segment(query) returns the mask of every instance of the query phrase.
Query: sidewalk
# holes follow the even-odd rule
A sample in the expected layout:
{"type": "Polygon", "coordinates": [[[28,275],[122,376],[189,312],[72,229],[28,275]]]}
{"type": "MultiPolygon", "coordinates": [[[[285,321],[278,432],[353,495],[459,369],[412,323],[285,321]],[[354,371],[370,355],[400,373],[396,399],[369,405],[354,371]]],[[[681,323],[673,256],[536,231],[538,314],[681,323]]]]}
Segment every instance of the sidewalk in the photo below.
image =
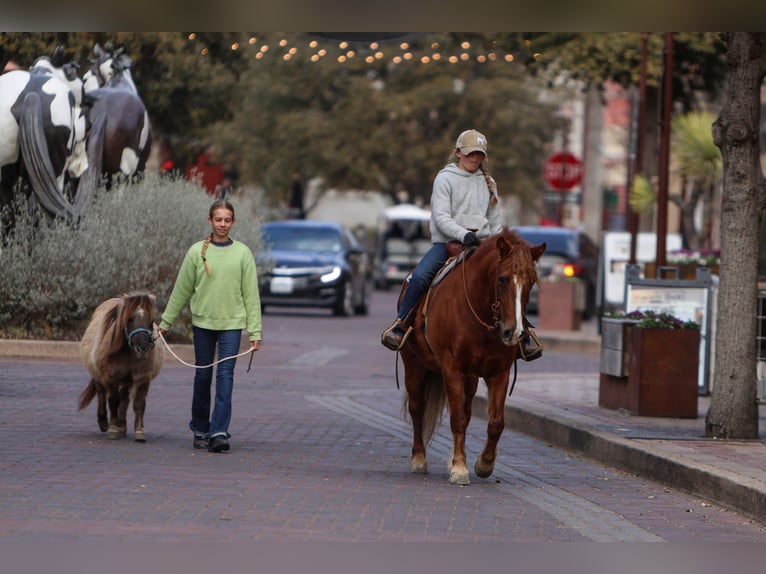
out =
{"type": "MultiPolygon", "coordinates": [[[[759,406],[759,440],[718,440],[705,437],[705,417],[710,405],[710,396],[699,396],[698,417],[694,419],[636,416],[623,411],[606,409],[598,406],[598,374],[587,373],[576,377],[520,373],[512,396],[506,399],[506,426],[561,448],[569,449],[606,464],[722,504],[766,523],[766,403],[759,406]]],[[[538,332],[548,352],[600,353],[600,337],[594,324],[587,324],[578,332],[538,332]]],[[[476,412],[484,412],[486,401],[486,387],[480,385],[476,412]]]]}
{"type": "MultiPolygon", "coordinates": [[[[555,446],[573,451],[606,464],[719,503],[766,523],[766,404],[760,404],[760,440],[742,441],[705,439],[705,416],[710,404],[710,397],[699,397],[699,415],[695,420],[657,417],[642,417],[598,407],[598,373],[557,374],[555,364],[547,367],[545,372],[525,372],[522,364],[513,393],[506,401],[506,426],[555,446]]],[[[60,342],[0,340],[0,357],[79,361],[79,342],[60,342]]],[[[601,340],[592,322],[576,332],[539,332],[547,353],[560,352],[599,355],[601,340]]],[[[479,417],[485,412],[486,387],[480,384],[474,413],[479,417]]],[[[176,350],[184,360],[194,360],[190,346],[175,346],[176,350]]]]}

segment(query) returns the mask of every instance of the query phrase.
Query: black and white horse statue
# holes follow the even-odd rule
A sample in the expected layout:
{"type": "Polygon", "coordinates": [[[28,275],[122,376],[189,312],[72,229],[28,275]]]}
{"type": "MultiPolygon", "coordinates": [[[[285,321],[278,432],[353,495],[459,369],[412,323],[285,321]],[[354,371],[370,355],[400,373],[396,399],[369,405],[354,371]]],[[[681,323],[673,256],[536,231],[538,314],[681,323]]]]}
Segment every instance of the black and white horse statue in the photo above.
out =
{"type": "Polygon", "coordinates": [[[19,183],[34,197],[41,208],[50,216],[72,218],[78,215],[84,199],[70,203],[65,190],[68,178],[79,178],[88,167],[85,145],[85,125],[83,113],[77,102],[82,93],[77,94],[62,76],[65,72],[53,65],[50,60],[40,60],[30,71],[16,69],[0,75],[0,209],[13,203],[16,187],[19,183]]]}
{"type": "Polygon", "coordinates": [[[93,49],[96,56],[91,67],[83,76],[85,96],[89,103],[88,108],[89,129],[87,143],[88,160],[90,165],[88,178],[121,175],[127,177],[143,172],[151,150],[152,134],[148,113],[133,81],[130,69],[132,65],[131,59],[120,51],[105,51],[97,43],[93,49]]]}

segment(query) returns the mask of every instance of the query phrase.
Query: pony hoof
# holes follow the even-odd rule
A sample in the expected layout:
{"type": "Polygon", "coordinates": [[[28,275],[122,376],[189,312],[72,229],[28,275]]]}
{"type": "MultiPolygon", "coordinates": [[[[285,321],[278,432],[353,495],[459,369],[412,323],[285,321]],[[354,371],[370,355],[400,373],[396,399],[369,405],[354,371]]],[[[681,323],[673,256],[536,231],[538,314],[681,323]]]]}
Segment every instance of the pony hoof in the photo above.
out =
{"type": "Polygon", "coordinates": [[[412,461],[410,469],[412,473],[424,474],[428,474],[428,464],[426,461],[420,462],[416,462],[412,461]]]}
{"type": "Polygon", "coordinates": [[[140,431],[136,430],[134,434],[134,438],[135,442],[142,442],[140,443],[146,442],[146,436],[145,431],[141,430],[140,431]]]}
{"type": "Polygon", "coordinates": [[[109,439],[118,439],[123,438],[126,436],[126,432],[123,430],[118,429],[114,428],[109,428],[107,432],[107,435],[109,439]]]}
{"type": "Polygon", "coordinates": [[[454,471],[450,472],[449,483],[456,485],[465,486],[470,484],[470,479],[468,473],[461,473],[454,471]]]}
{"type": "Polygon", "coordinates": [[[476,475],[481,478],[488,478],[493,473],[494,467],[492,466],[487,467],[483,468],[479,466],[478,461],[474,468],[476,475]]]}

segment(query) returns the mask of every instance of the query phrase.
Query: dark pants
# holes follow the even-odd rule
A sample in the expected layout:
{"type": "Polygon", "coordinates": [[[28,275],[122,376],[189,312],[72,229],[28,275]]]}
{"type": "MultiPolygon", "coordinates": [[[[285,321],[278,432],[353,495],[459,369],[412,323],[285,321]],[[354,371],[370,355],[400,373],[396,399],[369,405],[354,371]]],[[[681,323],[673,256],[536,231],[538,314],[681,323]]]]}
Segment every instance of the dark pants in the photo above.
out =
{"type": "Polygon", "coordinates": [[[409,281],[401,302],[400,308],[397,317],[400,319],[404,319],[411,309],[417,304],[421,297],[428,289],[432,280],[447,260],[446,243],[434,243],[429,250],[423,257],[413,272],[409,281]]]}

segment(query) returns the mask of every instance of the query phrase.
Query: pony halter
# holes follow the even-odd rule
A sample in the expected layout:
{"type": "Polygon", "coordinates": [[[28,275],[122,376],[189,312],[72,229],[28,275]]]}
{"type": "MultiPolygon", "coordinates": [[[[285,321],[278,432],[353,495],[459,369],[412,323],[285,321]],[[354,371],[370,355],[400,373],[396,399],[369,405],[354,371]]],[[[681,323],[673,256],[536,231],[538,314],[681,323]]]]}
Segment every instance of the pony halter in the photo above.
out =
{"type": "Polygon", "coordinates": [[[138,358],[143,358],[147,356],[150,351],[154,348],[156,339],[152,330],[145,328],[137,328],[130,332],[128,332],[128,328],[126,326],[124,330],[128,346],[136,354],[138,358]],[[132,338],[141,333],[146,333],[149,337],[149,343],[147,348],[135,347],[132,338]]]}

